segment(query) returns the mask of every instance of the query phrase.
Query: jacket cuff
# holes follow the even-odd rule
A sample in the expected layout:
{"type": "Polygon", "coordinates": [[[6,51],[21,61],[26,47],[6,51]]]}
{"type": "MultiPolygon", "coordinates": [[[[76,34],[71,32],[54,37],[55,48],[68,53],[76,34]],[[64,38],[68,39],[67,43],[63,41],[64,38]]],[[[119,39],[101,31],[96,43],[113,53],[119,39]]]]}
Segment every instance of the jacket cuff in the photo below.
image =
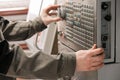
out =
{"type": "Polygon", "coordinates": [[[61,54],[63,55],[61,64],[63,64],[59,67],[61,67],[60,70],[60,76],[69,76],[69,77],[73,76],[75,71],[76,65],[76,57],[74,52],[72,53],[61,54]]]}

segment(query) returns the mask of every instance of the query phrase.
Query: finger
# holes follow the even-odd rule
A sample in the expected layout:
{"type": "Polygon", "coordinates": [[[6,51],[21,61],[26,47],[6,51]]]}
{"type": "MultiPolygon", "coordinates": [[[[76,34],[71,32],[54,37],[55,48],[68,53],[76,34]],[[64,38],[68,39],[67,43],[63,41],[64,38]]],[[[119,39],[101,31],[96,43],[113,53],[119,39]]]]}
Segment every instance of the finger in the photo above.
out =
{"type": "Polygon", "coordinates": [[[98,48],[91,51],[91,56],[96,56],[101,54],[104,53],[104,49],[102,48],[98,48]]]}
{"type": "Polygon", "coordinates": [[[105,57],[105,55],[104,54],[100,54],[102,55],[94,56],[92,59],[92,61],[95,62],[103,61],[105,57]]]}
{"type": "Polygon", "coordinates": [[[62,20],[62,18],[58,17],[53,17],[49,20],[51,20],[51,22],[56,22],[62,20]]]}
{"type": "Polygon", "coordinates": [[[89,69],[90,71],[97,70],[103,67],[104,65],[104,63],[102,63],[96,66],[94,66],[89,69]]]}
{"type": "Polygon", "coordinates": [[[102,61],[98,61],[100,62],[94,62],[90,65],[93,67],[95,67],[99,65],[104,64],[104,62],[102,61]]]}
{"type": "Polygon", "coordinates": [[[56,15],[57,17],[57,13],[53,12],[48,14],[50,15],[48,16],[56,15]]]}
{"type": "Polygon", "coordinates": [[[98,47],[96,46],[98,45],[94,44],[91,49],[96,49],[98,47]]]}
{"type": "Polygon", "coordinates": [[[54,20],[53,21],[57,22],[58,21],[63,20],[61,18],[57,17],[52,19],[54,20]]]}
{"type": "Polygon", "coordinates": [[[51,5],[47,7],[46,10],[48,12],[51,10],[58,10],[56,9],[60,7],[60,5],[51,5]]]}

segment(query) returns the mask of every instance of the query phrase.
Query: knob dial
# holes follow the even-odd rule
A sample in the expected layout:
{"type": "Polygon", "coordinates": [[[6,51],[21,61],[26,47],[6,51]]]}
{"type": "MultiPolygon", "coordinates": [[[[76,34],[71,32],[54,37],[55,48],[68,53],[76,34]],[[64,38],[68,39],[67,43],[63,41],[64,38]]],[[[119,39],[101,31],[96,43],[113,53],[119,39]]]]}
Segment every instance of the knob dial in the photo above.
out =
{"type": "Polygon", "coordinates": [[[111,21],[111,15],[109,14],[107,15],[103,18],[107,21],[111,21]]]}
{"type": "Polygon", "coordinates": [[[101,8],[102,6],[103,11],[104,10],[108,9],[109,5],[107,3],[103,2],[101,8]]]}
{"type": "Polygon", "coordinates": [[[66,14],[65,10],[66,9],[61,6],[62,7],[58,8],[58,16],[62,18],[63,19],[65,19],[66,15],[65,12],[66,14]]]}
{"type": "Polygon", "coordinates": [[[102,37],[102,41],[107,41],[108,40],[108,36],[107,35],[103,35],[102,37]]]}

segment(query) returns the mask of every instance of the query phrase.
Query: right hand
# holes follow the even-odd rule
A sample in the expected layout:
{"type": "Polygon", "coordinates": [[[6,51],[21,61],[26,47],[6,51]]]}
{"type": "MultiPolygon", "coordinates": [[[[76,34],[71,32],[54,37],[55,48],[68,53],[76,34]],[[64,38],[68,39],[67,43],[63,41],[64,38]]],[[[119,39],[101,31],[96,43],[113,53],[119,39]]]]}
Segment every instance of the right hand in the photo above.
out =
{"type": "Polygon", "coordinates": [[[76,70],[77,72],[82,71],[89,71],[96,70],[100,68],[104,65],[104,61],[103,63],[104,59],[104,55],[105,57],[103,48],[96,48],[96,44],[94,45],[93,46],[91,49],[87,50],[80,50],[76,52],[76,70]]]}
{"type": "Polygon", "coordinates": [[[44,24],[47,25],[53,22],[56,22],[61,20],[63,19],[57,16],[57,12],[54,11],[58,10],[56,9],[60,7],[60,5],[49,5],[51,6],[46,6],[48,7],[44,8],[41,14],[41,18],[44,24]]]}

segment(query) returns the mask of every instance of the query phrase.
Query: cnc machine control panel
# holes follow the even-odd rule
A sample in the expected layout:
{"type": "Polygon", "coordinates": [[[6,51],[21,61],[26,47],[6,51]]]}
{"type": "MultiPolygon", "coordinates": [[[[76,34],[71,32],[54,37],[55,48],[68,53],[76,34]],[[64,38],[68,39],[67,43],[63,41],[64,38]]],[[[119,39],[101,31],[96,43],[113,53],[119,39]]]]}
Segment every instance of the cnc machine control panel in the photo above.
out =
{"type": "Polygon", "coordinates": [[[58,14],[60,17],[64,19],[63,21],[58,23],[59,30],[60,32],[59,39],[61,43],[62,43],[71,49],[75,51],[82,49],[89,49],[91,48],[93,44],[97,44],[98,47],[103,47],[105,51],[107,61],[105,62],[114,62],[114,40],[115,24],[114,20],[115,16],[115,4],[114,0],[66,0],[64,1],[60,0],[56,3],[59,4],[61,4],[61,6],[58,10],[59,13],[58,14]]]}

